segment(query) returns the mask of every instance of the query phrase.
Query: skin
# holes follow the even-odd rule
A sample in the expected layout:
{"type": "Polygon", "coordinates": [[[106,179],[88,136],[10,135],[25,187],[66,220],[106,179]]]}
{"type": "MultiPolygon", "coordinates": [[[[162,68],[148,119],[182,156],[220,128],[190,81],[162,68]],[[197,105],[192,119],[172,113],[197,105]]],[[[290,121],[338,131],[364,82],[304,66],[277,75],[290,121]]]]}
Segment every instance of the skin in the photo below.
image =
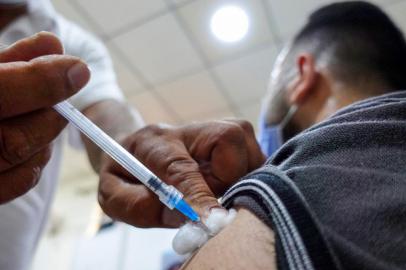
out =
{"type": "MultiPolygon", "coordinates": [[[[264,163],[265,159],[256,140],[252,125],[246,121],[238,120],[227,120],[191,124],[178,127],[151,125],[144,128],[127,138],[123,144],[126,148],[161,179],[177,188],[185,195],[185,199],[193,206],[201,216],[205,217],[211,207],[219,207],[217,199],[228,188],[246,174],[258,168],[264,163]]],[[[101,169],[99,192],[99,202],[106,213],[114,218],[139,227],[178,227],[184,220],[176,212],[170,211],[161,204],[153,193],[141,184],[137,184],[136,180],[109,158],[101,169]],[[147,214],[143,211],[147,206],[150,210],[147,214]]],[[[285,87],[287,99],[290,104],[297,104],[299,109],[292,119],[289,128],[296,133],[321,121],[340,109],[363,97],[342,94],[342,86],[334,80],[327,70],[318,68],[312,56],[306,53],[298,54],[295,66],[297,75],[285,87]]],[[[282,73],[271,80],[281,80],[282,73]]],[[[275,85],[279,83],[270,82],[275,85]]]]}
{"type": "Polygon", "coordinates": [[[76,93],[86,84],[90,77],[90,73],[87,67],[80,59],[71,56],[57,55],[63,52],[62,46],[56,37],[47,33],[41,33],[34,36],[20,41],[0,52],[0,185],[0,203],[5,203],[25,193],[35,185],[40,177],[41,171],[49,160],[51,151],[51,143],[66,126],[66,121],[53,110],[52,106],[76,93]],[[72,76],[72,68],[74,68],[76,76],[72,76]]]}
{"type": "MultiPolygon", "coordinates": [[[[241,177],[264,163],[265,159],[255,138],[252,126],[246,121],[231,121],[224,121],[199,123],[178,128],[165,126],[149,126],[128,137],[123,144],[132,154],[138,158],[160,178],[179,189],[184,195],[186,199],[203,218],[211,207],[219,207],[216,197],[222,195],[224,191],[241,177]],[[224,170],[224,168],[236,168],[233,170],[224,170]],[[137,142],[143,142],[138,146],[137,142]]],[[[120,220],[138,227],[177,227],[185,220],[175,211],[170,211],[158,200],[157,196],[131,176],[107,156],[100,171],[99,200],[104,211],[115,219],[120,220]],[[147,216],[144,209],[149,209],[147,216]]]]}
{"type": "MultiPolygon", "coordinates": [[[[296,77],[281,90],[286,92],[286,98],[289,105],[295,104],[299,108],[286,128],[286,131],[292,133],[287,138],[292,137],[302,131],[324,120],[343,108],[355,102],[371,97],[371,93],[379,93],[378,89],[389,89],[388,85],[377,81],[365,82],[362,86],[345,84],[334,78],[328,68],[318,63],[311,54],[304,52],[298,54],[296,58],[295,67],[298,73],[296,77]],[[369,89],[371,91],[358,91],[359,86],[365,90],[369,89]]],[[[282,74],[273,80],[281,80],[282,74]]]]}
{"type": "MultiPolygon", "coordinates": [[[[204,218],[211,207],[219,207],[216,200],[229,187],[241,177],[261,166],[265,160],[256,141],[252,126],[249,122],[233,120],[235,121],[217,121],[198,123],[177,127],[148,126],[127,138],[125,144],[127,149],[164,181],[175,186],[184,194],[186,199],[198,212],[204,218]]],[[[284,91],[288,105],[297,105],[298,109],[286,127],[291,136],[327,118],[341,108],[368,97],[367,95],[356,94],[355,86],[344,85],[333,77],[326,68],[319,65],[310,53],[297,53],[292,67],[296,75],[283,85],[283,89],[271,89],[270,91],[284,91]]],[[[240,210],[234,222],[213,238],[185,265],[183,269],[275,269],[273,232],[247,210],[240,210]]],[[[107,160],[101,170],[99,192],[99,201],[105,212],[112,217],[138,227],[172,227],[179,226],[183,220],[179,216],[163,207],[154,195],[111,161],[107,160]]],[[[278,75],[272,77],[270,85],[281,85],[278,81],[284,81],[285,72],[277,72],[278,75]]],[[[384,85],[372,84],[363,87],[377,88],[384,85]]],[[[279,66],[285,63],[281,60],[279,66]]],[[[278,65],[274,69],[281,69],[278,65]]]]}
{"type": "MultiPolygon", "coordinates": [[[[67,123],[64,118],[52,109],[53,105],[73,95],[86,84],[90,77],[90,72],[86,65],[78,58],[70,56],[63,56],[63,47],[59,40],[51,34],[44,32],[18,42],[0,52],[0,124],[0,204],[5,203],[23,194],[36,185],[40,177],[42,170],[50,159],[51,149],[51,143],[65,127],[67,123]],[[76,64],[78,75],[73,79],[67,71],[76,64]]],[[[106,100],[92,105],[82,111],[85,115],[114,139],[119,140],[135,131],[142,123],[136,120],[126,104],[112,100],[106,100]]],[[[26,14],[28,10],[26,4],[0,5],[0,31],[19,17],[26,14]]],[[[103,152],[86,137],[82,137],[91,164],[95,172],[99,173],[103,152]]]]}

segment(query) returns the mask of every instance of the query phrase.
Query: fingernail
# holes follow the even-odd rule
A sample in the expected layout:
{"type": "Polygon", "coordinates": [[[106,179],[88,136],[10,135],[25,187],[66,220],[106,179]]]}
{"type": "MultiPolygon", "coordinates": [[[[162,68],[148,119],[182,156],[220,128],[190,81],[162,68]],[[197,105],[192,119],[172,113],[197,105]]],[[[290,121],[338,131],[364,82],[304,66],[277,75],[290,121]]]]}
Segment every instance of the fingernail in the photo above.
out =
{"type": "Polygon", "coordinates": [[[90,71],[88,67],[84,63],[80,62],[78,62],[69,68],[67,75],[71,85],[75,90],[80,89],[84,86],[85,86],[88,81],[90,77],[90,71]]]}

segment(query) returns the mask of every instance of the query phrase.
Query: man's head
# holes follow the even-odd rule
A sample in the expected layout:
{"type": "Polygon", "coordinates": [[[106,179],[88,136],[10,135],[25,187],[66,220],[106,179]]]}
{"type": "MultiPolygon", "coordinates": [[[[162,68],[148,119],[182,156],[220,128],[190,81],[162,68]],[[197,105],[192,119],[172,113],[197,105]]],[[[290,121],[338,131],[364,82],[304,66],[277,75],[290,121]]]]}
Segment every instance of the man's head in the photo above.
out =
{"type": "Polygon", "coordinates": [[[267,97],[265,101],[265,120],[268,125],[280,124],[286,117],[290,108],[297,108],[291,119],[287,120],[283,132],[285,139],[289,138],[306,128],[325,119],[341,108],[362,99],[392,91],[406,89],[406,43],[401,32],[389,18],[378,7],[365,2],[355,1],[332,4],[319,9],[311,14],[306,24],[293,39],[278,57],[273,70],[267,97]]]}

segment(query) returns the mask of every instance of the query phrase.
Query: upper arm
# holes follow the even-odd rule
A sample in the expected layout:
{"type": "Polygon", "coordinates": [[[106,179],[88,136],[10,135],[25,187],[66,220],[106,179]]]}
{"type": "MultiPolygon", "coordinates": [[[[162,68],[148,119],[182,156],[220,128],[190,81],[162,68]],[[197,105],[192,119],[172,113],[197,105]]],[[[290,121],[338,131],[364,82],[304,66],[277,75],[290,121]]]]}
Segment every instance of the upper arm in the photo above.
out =
{"type": "Polygon", "coordinates": [[[244,269],[261,270],[263,269],[272,270],[276,269],[275,248],[275,239],[273,231],[268,227],[253,214],[246,209],[240,208],[234,221],[225,228],[217,235],[211,239],[190,258],[184,265],[182,269],[187,270],[210,269],[222,269],[226,270],[230,269],[244,269]]]}

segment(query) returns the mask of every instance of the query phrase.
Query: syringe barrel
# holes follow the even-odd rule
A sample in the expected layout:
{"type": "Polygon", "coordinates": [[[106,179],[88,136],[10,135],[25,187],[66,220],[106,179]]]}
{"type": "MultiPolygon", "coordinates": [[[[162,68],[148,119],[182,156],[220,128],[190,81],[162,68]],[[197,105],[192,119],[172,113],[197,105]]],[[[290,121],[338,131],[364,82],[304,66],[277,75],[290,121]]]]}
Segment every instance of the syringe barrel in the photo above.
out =
{"type": "Polygon", "coordinates": [[[155,176],[152,176],[145,184],[153,191],[157,194],[161,202],[163,202],[168,208],[173,209],[183,197],[183,194],[180,192],[173,186],[165,184],[164,182],[155,176]]]}
{"type": "Polygon", "coordinates": [[[86,117],[69,103],[64,101],[54,106],[56,110],[73,124],[84,134],[92,140],[97,145],[134,176],[145,185],[158,195],[161,202],[163,202],[168,208],[172,209],[176,207],[178,203],[182,200],[183,196],[175,187],[167,185],[120,145],[111,138],[95,125],[86,117]]]}

